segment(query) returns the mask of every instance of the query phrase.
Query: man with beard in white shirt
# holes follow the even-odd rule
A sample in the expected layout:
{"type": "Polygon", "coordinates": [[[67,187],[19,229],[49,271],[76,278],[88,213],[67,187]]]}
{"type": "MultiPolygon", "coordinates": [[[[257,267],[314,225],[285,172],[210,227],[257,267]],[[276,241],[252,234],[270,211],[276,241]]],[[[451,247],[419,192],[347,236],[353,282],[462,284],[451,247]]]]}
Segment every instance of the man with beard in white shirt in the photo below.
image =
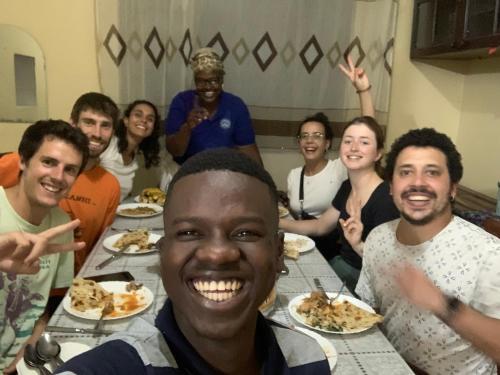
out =
{"type": "Polygon", "coordinates": [[[444,134],[425,128],[410,131],[396,140],[387,156],[386,172],[394,202],[401,214],[401,218],[378,226],[369,235],[365,243],[363,265],[356,292],[362,299],[378,309],[384,316],[383,331],[394,346],[408,362],[429,374],[496,374],[496,362],[500,362],[500,240],[480,228],[452,214],[452,206],[463,171],[461,157],[451,140],[444,134]]]}

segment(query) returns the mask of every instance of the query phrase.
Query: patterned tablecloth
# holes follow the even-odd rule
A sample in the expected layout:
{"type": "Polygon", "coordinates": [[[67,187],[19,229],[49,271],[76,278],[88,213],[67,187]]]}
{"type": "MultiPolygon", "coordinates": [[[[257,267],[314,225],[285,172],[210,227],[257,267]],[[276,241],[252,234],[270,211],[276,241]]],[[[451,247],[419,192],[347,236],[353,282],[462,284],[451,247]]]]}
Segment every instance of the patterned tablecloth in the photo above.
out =
{"type": "MultiPolygon", "coordinates": [[[[320,333],[333,344],[338,354],[338,360],[332,374],[348,374],[373,375],[388,374],[394,375],[403,374],[414,374],[378,328],[374,327],[369,330],[359,334],[343,335],[320,333]]],[[[158,253],[138,255],[124,255],[98,271],[94,267],[112,254],[101,246],[104,238],[120,232],[124,229],[144,227],[152,229],[153,233],[162,234],[162,215],[154,217],[145,219],[132,219],[117,217],[112,227],[106,231],[87,260],[79,275],[83,277],[125,271],[129,271],[137,281],[141,282],[153,292],[155,299],[151,307],[141,314],[155,315],[164,303],[166,296],[159,273],[158,253]]],[[[300,255],[299,261],[285,259],[290,271],[289,275],[280,277],[277,282],[277,298],[274,308],[267,316],[288,325],[297,325],[288,312],[288,302],[296,296],[315,290],[313,279],[318,277],[327,292],[339,291],[342,283],[318,251],[314,250],[300,255]]],[[[61,304],[50,320],[49,325],[68,327],[91,328],[95,327],[95,322],[75,317],[65,312],[61,304]]],[[[82,342],[93,347],[102,342],[103,336],[75,334],[51,333],[59,342],[72,341],[82,342]]],[[[103,328],[107,330],[118,331],[124,330],[131,319],[122,319],[111,321],[105,321],[103,328]]]]}

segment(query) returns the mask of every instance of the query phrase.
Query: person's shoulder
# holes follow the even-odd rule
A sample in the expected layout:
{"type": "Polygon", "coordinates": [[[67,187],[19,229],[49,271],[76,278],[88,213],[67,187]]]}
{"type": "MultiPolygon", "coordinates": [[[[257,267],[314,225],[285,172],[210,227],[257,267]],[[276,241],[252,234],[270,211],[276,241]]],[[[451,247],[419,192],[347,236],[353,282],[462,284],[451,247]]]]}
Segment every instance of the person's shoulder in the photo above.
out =
{"type": "Polygon", "coordinates": [[[179,92],[174,96],[174,97],[172,101],[183,101],[183,102],[187,101],[192,102],[193,99],[196,94],[197,93],[193,90],[187,90],[179,92]]]}
{"type": "Polygon", "coordinates": [[[246,107],[246,105],[242,98],[234,94],[224,91],[221,94],[221,99],[227,103],[241,105],[246,107]]]}
{"type": "Polygon", "coordinates": [[[299,178],[303,167],[301,166],[299,167],[298,167],[291,169],[288,176],[291,177],[299,176],[299,178]]]}
{"type": "Polygon", "coordinates": [[[449,230],[453,233],[459,234],[466,240],[473,243],[481,243],[482,245],[489,244],[494,247],[500,248],[500,239],[494,235],[486,231],[482,228],[458,216],[454,216],[450,224],[449,230]]]}
{"type": "Polygon", "coordinates": [[[380,236],[391,235],[395,236],[396,231],[398,223],[402,219],[398,218],[382,223],[373,228],[368,235],[367,239],[368,241],[368,238],[373,239],[380,236]]]}
{"type": "Polygon", "coordinates": [[[387,181],[383,180],[382,180],[379,185],[375,188],[374,193],[375,195],[380,196],[389,196],[390,194],[390,185],[387,181]]]}
{"type": "Polygon", "coordinates": [[[74,374],[95,375],[109,375],[131,373],[139,375],[146,374],[146,365],[141,358],[137,349],[125,342],[120,340],[113,340],[104,343],[71,359],[58,368],[55,374],[70,375],[74,374]]]}
{"type": "Polygon", "coordinates": [[[104,168],[98,165],[96,166],[90,170],[94,176],[98,177],[98,182],[101,182],[107,184],[109,189],[120,189],[120,185],[118,180],[112,173],[108,171],[104,168]]]}
{"type": "MultiPolygon", "coordinates": [[[[285,359],[287,360],[289,367],[303,367],[305,371],[309,366],[310,370],[306,373],[317,373],[312,371],[313,367],[320,371],[324,369],[328,369],[328,365],[325,353],[318,343],[315,339],[303,333],[293,329],[291,329],[277,322],[270,320],[266,320],[271,327],[275,336],[277,343],[281,350],[285,359]]],[[[321,374],[323,372],[316,372],[321,374]]]]}

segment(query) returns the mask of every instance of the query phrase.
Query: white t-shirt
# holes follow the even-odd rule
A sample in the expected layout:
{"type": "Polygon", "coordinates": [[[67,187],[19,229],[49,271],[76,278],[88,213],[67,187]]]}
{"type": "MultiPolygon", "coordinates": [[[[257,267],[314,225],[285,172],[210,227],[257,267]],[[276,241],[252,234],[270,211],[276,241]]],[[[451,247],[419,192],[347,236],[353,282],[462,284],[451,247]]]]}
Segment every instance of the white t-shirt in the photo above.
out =
{"type": "Polygon", "coordinates": [[[479,351],[431,313],[417,308],[398,295],[397,286],[388,271],[394,263],[408,262],[422,269],[432,282],[448,295],[457,296],[461,301],[488,316],[500,320],[500,240],[476,226],[455,216],[450,223],[431,240],[415,246],[407,246],[400,243],[395,235],[399,219],[380,225],[371,232],[365,242],[362,271],[355,291],[366,302],[379,309],[384,316],[383,330],[387,337],[401,355],[408,361],[430,374],[496,374],[496,367],[494,361],[479,351]]]}
{"type": "Polygon", "coordinates": [[[139,167],[137,159],[137,154],[132,162],[126,165],[124,164],[122,156],[118,150],[118,137],[113,136],[108,147],[100,156],[100,165],[115,176],[119,180],[121,194],[120,201],[123,201],[131,192],[136,171],[139,167]]]}
{"type": "MultiPolygon", "coordinates": [[[[333,160],[329,160],[326,166],[318,173],[312,176],[308,176],[304,175],[304,200],[303,204],[304,211],[311,215],[318,217],[326,210],[332,206],[332,201],[340,187],[343,181],[347,179],[347,170],[339,158],[333,160]]],[[[295,213],[300,214],[299,192],[300,186],[300,177],[303,166],[290,170],[287,181],[288,195],[290,202],[290,209],[295,213]]]]}

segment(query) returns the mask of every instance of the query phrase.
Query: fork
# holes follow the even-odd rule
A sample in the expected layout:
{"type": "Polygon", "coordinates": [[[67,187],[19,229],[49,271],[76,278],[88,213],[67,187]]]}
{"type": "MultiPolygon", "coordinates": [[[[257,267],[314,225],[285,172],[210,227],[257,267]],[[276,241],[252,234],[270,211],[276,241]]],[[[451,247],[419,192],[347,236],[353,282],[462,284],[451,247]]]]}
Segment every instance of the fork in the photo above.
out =
{"type": "Polygon", "coordinates": [[[328,300],[330,304],[334,302],[339,297],[346,285],[345,281],[344,280],[340,289],[337,293],[333,298],[328,297],[328,296],[319,278],[314,278],[313,280],[315,285],[317,289],[324,293],[327,297],[328,300]]]}
{"type": "Polygon", "coordinates": [[[112,303],[108,302],[107,302],[103,308],[101,312],[101,315],[94,328],[95,329],[97,335],[97,332],[102,330],[104,322],[103,318],[107,315],[113,311],[114,307],[112,303]]]}

